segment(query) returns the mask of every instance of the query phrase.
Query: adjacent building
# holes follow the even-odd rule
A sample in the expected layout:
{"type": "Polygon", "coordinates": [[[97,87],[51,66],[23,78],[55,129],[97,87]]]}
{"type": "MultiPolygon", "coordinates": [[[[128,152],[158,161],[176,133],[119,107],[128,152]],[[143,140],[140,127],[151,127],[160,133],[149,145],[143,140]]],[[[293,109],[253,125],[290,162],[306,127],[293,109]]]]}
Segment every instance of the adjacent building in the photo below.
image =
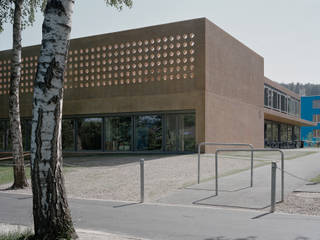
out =
{"type": "Polygon", "coordinates": [[[302,146],[300,135],[300,128],[303,126],[315,126],[311,119],[306,119],[301,116],[300,112],[303,107],[301,104],[300,97],[299,95],[272,81],[266,78],[265,77],[264,96],[264,114],[265,122],[264,127],[265,135],[265,146],[275,148],[293,148],[302,146]]]}
{"type": "Polygon", "coordinates": [[[302,97],[301,98],[301,117],[306,120],[315,122],[318,125],[314,126],[302,127],[301,130],[301,136],[305,143],[305,146],[312,146],[315,144],[319,146],[320,140],[320,96],[304,96],[302,97]]]}
{"type": "MultiPolygon", "coordinates": [[[[264,77],[264,58],[249,48],[205,18],[191,20],[71,40],[67,67],[64,80],[63,133],[63,150],[68,151],[144,152],[194,152],[199,142],[233,142],[250,143],[257,147],[296,147],[295,141],[300,140],[300,127],[312,125],[311,121],[301,120],[300,115],[300,97],[264,77]]],[[[33,83],[39,54],[40,46],[23,47],[22,54],[21,102],[22,125],[26,150],[30,149],[30,131],[33,83]]],[[[8,100],[11,50],[0,52],[0,151],[10,151],[10,135],[8,129],[8,100]]],[[[209,146],[203,150],[210,151],[209,146]]]]}

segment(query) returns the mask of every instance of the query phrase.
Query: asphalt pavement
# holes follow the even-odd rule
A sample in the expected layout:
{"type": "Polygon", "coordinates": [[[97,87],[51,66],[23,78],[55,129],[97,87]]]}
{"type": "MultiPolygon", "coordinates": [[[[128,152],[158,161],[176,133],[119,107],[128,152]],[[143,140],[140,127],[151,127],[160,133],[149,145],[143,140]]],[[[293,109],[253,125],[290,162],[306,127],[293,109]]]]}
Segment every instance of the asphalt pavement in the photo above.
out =
{"type": "MultiPolygon", "coordinates": [[[[181,201],[171,202],[175,193],[166,198],[167,202],[157,203],[144,203],[144,204],[128,202],[74,199],[69,199],[73,220],[76,228],[88,229],[117,234],[123,234],[139,238],[162,240],[251,240],[259,239],[269,240],[320,240],[320,216],[295,215],[276,213],[268,214],[269,208],[261,211],[234,208],[211,207],[193,204],[188,200],[194,201],[193,197],[186,200],[181,197],[181,201]]],[[[28,195],[16,194],[0,192],[0,223],[5,223],[32,226],[32,197],[28,195]]],[[[285,166],[288,171],[306,179],[316,176],[320,173],[320,152],[293,160],[286,161],[285,166]]],[[[304,186],[305,182],[294,177],[285,176],[286,193],[293,190],[304,186]]],[[[259,184],[259,172],[265,169],[267,173],[271,166],[264,166],[255,171],[255,183],[259,184]]],[[[244,173],[247,178],[247,172],[228,176],[236,181],[244,173]]],[[[240,202],[249,197],[245,194],[232,196],[234,200],[241,196],[240,202]]],[[[191,191],[190,189],[182,189],[181,193],[191,191]]],[[[240,191],[229,191],[236,195],[240,191]]],[[[198,199],[203,196],[194,196],[198,199]]],[[[313,186],[313,191],[318,188],[313,186]]],[[[239,180],[237,187],[241,185],[239,180]]],[[[199,189],[193,192],[201,192],[199,189]]],[[[175,195],[175,200],[179,199],[175,195]]]]}

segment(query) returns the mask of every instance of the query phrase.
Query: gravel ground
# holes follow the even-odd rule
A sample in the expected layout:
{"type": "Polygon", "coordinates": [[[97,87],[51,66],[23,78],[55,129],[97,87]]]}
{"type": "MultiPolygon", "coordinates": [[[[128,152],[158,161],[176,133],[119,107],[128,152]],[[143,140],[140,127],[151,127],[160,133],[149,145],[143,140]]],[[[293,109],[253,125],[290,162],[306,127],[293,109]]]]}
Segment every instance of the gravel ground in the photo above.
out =
{"type": "Polygon", "coordinates": [[[284,202],[276,205],[276,211],[279,212],[298,214],[315,215],[320,216],[320,193],[298,192],[294,192],[287,196],[287,197],[284,202]]]}
{"type": "MultiPolygon", "coordinates": [[[[65,166],[72,166],[72,170],[67,171],[65,178],[66,186],[68,197],[77,198],[106,199],[110,200],[139,201],[140,195],[140,165],[138,159],[145,158],[145,201],[154,201],[179,188],[196,183],[197,177],[197,154],[191,154],[189,155],[127,155],[108,155],[65,158],[65,166]]],[[[250,164],[249,160],[234,159],[221,157],[219,160],[219,175],[229,174],[236,171],[249,168],[250,164]]],[[[214,164],[214,156],[207,154],[201,156],[201,179],[205,180],[213,176],[214,164]]],[[[31,193],[30,189],[17,190],[16,193],[31,193]]],[[[1,185],[0,190],[10,186],[11,185],[1,185]]],[[[258,160],[255,164],[262,164],[258,160]]]]}
{"type": "MultiPolygon", "coordinates": [[[[72,168],[66,172],[65,177],[66,186],[68,197],[77,198],[99,199],[133,201],[139,201],[140,191],[140,176],[139,161],[140,157],[145,159],[145,200],[150,202],[155,201],[180,188],[196,183],[197,175],[197,154],[191,154],[189,155],[110,155],[80,156],[65,158],[65,165],[72,168]]],[[[311,215],[320,215],[320,194],[310,193],[292,193],[287,198],[284,203],[278,204],[276,209],[280,212],[308,214],[311,215]]],[[[250,167],[250,163],[249,158],[230,157],[222,156],[219,159],[219,175],[224,175],[233,173],[250,167]]],[[[210,154],[203,154],[201,157],[201,179],[205,180],[213,177],[214,163],[214,156],[210,154]]],[[[16,193],[31,193],[31,188],[21,190],[17,190],[16,193]]],[[[10,184],[0,186],[0,189],[4,189],[10,186],[10,184]]],[[[290,156],[294,157],[294,153],[290,150],[290,156]]],[[[262,161],[258,161],[254,164],[262,164],[262,161]]],[[[259,158],[265,159],[264,155],[259,158]]],[[[297,156],[301,156],[300,152],[297,156]]]]}
{"type": "MultiPolygon", "coordinates": [[[[130,236],[115,234],[107,233],[98,231],[94,231],[82,229],[76,229],[77,235],[78,233],[79,240],[107,240],[105,239],[112,240],[144,240],[141,238],[137,238],[130,236]]],[[[29,230],[30,230],[30,228],[25,226],[20,225],[16,225],[6,224],[0,223],[0,236],[14,232],[23,232],[29,230]]]]}

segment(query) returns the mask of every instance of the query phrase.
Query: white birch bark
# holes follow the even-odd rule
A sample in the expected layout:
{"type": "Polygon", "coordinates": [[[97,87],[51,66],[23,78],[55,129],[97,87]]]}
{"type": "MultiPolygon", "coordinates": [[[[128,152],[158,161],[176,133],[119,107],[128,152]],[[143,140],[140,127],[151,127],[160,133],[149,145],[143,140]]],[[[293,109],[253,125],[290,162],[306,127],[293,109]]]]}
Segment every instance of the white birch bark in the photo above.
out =
{"type": "Polygon", "coordinates": [[[67,201],[62,170],[61,120],[62,116],[63,90],[63,79],[68,50],[71,27],[71,19],[74,0],[49,0],[46,7],[44,20],[42,28],[42,44],[34,87],[33,108],[32,136],[31,141],[31,163],[32,175],[33,209],[35,233],[37,239],[73,239],[77,238],[72,222],[71,216],[67,201]]]}
{"type": "Polygon", "coordinates": [[[22,188],[28,186],[25,174],[24,162],[23,149],[21,128],[19,98],[19,89],[21,73],[21,28],[22,8],[23,0],[15,0],[14,3],[13,30],[13,46],[11,64],[10,92],[9,95],[9,111],[10,127],[12,146],[14,180],[14,182],[11,188],[13,189],[22,188]]]}

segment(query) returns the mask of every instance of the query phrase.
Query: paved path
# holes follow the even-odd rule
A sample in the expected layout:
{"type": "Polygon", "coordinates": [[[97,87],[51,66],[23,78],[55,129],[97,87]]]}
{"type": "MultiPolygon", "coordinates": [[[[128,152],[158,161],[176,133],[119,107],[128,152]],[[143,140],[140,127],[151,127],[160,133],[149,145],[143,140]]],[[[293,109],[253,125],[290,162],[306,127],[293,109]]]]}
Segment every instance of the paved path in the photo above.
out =
{"type": "MultiPolygon", "coordinates": [[[[200,199],[202,190],[184,189],[167,197],[167,202],[173,201],[174,197],[179,198],[176,205],[160,203],[150,204],[140,204],[125,202],[69,199],[74,222],[77,228],[89,229],[119,234],[117,233],[143,238],[159,240],[236,240],[252,240],[256,239],[271,240],[279,239],[284,240],[320,240],[320,217],[299,215],[277,214],[266,214],[266,211],[260,211],[220,208],[216,208],[196,205],[191,205],[192,201],[200,199]],[[193,191],[196,195],[188,196],[189,191],[193,191]]],[[[32,226],[32,215],[31,196],[0,192],[0,223],[18,224],[32,226]]],[[[308,179],[320,174],[320,152],[299,159],[286,161],[285,170],[308,179]]],[[[249,198],[240,192],[249,190],[233,191],[249,184],[248,171],[220,179],[222,183],[221,189],[231,191],[225,193],[236,194],[224,199],[235,203],[249,198]],[[231,186],[227,182],[232,180],[237,183],[231,186]]],[[[285,176],[286,192],[303,187],[305,183],[293,177],[285,176]]],[[[255,169],[255,186],[262,186],[264,177],[270,170],[270,166],[255,169]]],[[[203,191],[210,196],[213,192],[203,191]]],[[[211,182],[205,187],[213,187],[211,182]]],[[[257,192],[263,193],[261,189],[257,192]]],[[[223,191],[219,195],[223,196],[223,191]]]]}
{"type": "MultiPolygon", "coordinates": [[[[159,240],[247,240],[261,239],[266,240],[273,240],[277,239],[286,240],[314,240],[320,240],[320,231],[319,227],[320,217],[282,214],[270,214],[263,216],[261,211],[253,211],[233,209],[225,209],[191,206],[152,204],[139,204],[120,202],[70,199],[70,203],[74,222],[77,228],[91,229],[98,231],[105,231],[110,233],[131,235],[140,238],[145,238],[159,240]]],[[[0,193],[0,222],[15,224],[32,225],[31,202],[31,196],[4,193],[0,193]]]]}
{"type": "MultiPolygon", "coordinates": [[[[227,206],[248,208],[257,209],[262,209],[268,207],[271,201],[271,164],[254,169],[253,188],[250,188],[250,171],[245,171],[225,177],[219,178],[219,192],[217,197],[215,193],[215,181],[213,180],[180,189],[158,200],[160,202],[174,204],[187,204],[185,205],[198,204],[220,206],[227,206]]],[[[287,194],[295,190],[302,189],[306,189],[305,185],[307,182],[292,176],[294,175],[307,180],[312,178],[320,174],[320,152],[318,152],[313,154],[291,160],[286,160],[284,164],[285,165],[284,182],[284,194],[287,194]]],[[[281,172],[279,168],[276,173],[277,178],[276,193],[276,200],[281,201],[281,172]]],[[[320,192],[320,184],[308,188],[320,192]]],[[[280,169],[281,163],[279,161],[277,164],[280,169]]]]}

